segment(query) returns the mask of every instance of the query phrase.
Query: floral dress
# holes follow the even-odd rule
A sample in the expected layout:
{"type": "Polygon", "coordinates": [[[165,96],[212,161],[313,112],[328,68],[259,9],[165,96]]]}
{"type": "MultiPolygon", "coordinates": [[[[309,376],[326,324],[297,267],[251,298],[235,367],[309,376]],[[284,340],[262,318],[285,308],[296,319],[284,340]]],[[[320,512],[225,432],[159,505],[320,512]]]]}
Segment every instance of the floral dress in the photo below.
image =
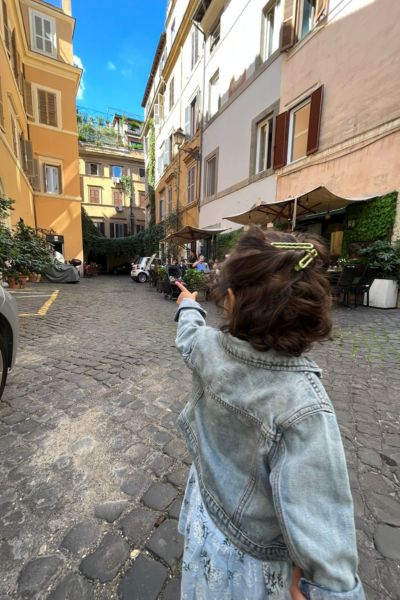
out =
{"type": "Polygon", "coordinates": [[[264,562],[244,553],[235,547],[216,526],[209,516],[202,501],[196,470],[193,465],[190,471],[180,516],[178,529],[185,539],[182,567],[181,600],[290,600],[289,588],[291,577],[291,563],[284,561],[264,562]]]}

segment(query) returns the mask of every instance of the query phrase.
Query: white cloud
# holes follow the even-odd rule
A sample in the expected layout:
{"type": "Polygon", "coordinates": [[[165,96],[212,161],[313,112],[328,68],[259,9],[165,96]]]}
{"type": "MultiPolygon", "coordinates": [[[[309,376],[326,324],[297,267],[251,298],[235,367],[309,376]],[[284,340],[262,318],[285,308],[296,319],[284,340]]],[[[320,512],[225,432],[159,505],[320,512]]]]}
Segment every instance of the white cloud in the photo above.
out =
{"type": "Polygon", "coordinates": [[[132,69],[121,69],[121,75],[126,78],[130,78],[132,75],[132,69]]]}
{"type": "Polygon", "coordinates": [[[78,67],[78,68],[82,69],[82,74],[79,87],[77,94],[77,98],[78,100],[82,100],[84,96],[85,86],[84,77],[84,73],[86,72],[82,62],[81,58],[76,55],[74,55],[73,60],[74,66],[78,67]]]}
{"type": "Polygon", "coordinates": [[[117,70],[116,69],[116,65],[111,61],[108,61],[106,66],[108,70],[113,71],[117,70]]]}

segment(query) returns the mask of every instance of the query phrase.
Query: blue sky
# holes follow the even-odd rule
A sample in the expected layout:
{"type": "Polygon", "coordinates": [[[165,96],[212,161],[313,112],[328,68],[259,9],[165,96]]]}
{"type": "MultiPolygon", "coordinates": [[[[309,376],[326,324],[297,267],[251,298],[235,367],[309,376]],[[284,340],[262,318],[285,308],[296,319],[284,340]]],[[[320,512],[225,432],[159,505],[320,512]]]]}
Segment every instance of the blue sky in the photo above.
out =
{"type": "Polygon", "coordinates": [[[143,116],[141,103],[159,37],[164,27],[166,0],[90,0],[72,0],[72,12],[76,20],[76,26],[74,38],[74,53],[84,68],[83,87],[80,91],[81,97],[77,101],[78,106],[94,111],[113,113],[117,109],[129,115],[143,116]]]}

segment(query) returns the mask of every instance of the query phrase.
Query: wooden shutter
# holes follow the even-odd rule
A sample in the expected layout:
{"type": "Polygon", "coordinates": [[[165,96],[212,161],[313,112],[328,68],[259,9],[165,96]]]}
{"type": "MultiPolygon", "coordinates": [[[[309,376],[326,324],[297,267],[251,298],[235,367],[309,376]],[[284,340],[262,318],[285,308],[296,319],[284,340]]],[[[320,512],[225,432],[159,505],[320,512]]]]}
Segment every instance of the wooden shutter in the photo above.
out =
{"type": "Polygon", "coordinates": [[[62,194],[63,190],[62,181],[62,168],[61,166],[57,166],[58,174],[58,194],[62,194]]]}
{"type": "Polygon", "coordinates": [[[16,127],[15,120],[13,116],[11,116],[11,122],[12,136],[13,148],[15,156],[18,157],[18,150],[16,138],[17,132],[16,127]]]}
{"type": "Polygon", "coordinates": [[[274,157],[273,158],[273,168],[276,169],[283,167],[287,161],[288,130],[289,128],[289,110],[278,115],[277,114],[275,125],[274,157]]]}
{"type": "Polygon", "coordinates": [[[10,56],[11,52],[11,39],[10,32],[8,24],[8,20],[7,7],[5,0],[2,0],[3,13],[4,31],[4,38],[6,47],[9,54],[10,56]]]}
{"type": "Polygon", "coordinates": [[[296,22],[297,0],[284,0],[284,7],[283,20],[281,29],[280,42],[280,47],[281,51],[288,50],[295,42],[296,34],[296,22]]]}
{"type": "Polygon", "coordinates": [[[322,17],[326,15],[327,10],[328,6],[328,0],[316,0],[315,18],[315,22],[318,22],[322,17]]]}
{"type": "Polygon", "coordinates": [[[104,166],[103,164],[99,164],[98,167],[98,172],[100,177],[103,177],[104,175],[104,166]]]}
{"type": "Polygon", "coordinates": [[[38,103],[39,117],[39,121],[40,123],[47,124],[47,105],[46,92],[43,90],[38,89],[40,90],[37,91],[38,95],[38,103]]]}
{"type": "Polygon", "coordinates": [[[27,171],[26,157],[25,146],[25,141],[23,136],[21,132],[19,139],[20,151],[20,155],[21,165],[25,174],[27,171]]]}
{"type": "Polygon", "coordinates": [[[31,140],[25,140],[24,147],[25,155],[26,171],[29,179],[31,180],[31,178],[34,174],[34,164],[33,149],[31,140]]]}
{"type": "Polygon", "coordinates": [[[318,150],[319,146],[320,127],[323,95],[323,86],[321,86],[311,94],[310,116],[307,145],[307,155],[314,153],[318,150]]]}
{"type": "Polygon", "coordinates": [[[47,94],[48,114],[48,124],[52,126],[57,127],[57,101],[56,94],[48,92],[47,94]]]}
{"type": "Polygon", "coordinates": [[[23,94],[25,110],[28,117],[33,118],[34,118],[33,109],[33,104],[32,87],[31,83],[25,80],[23,82],[23,94]]]}
{"type": "Polygon", "coordinates": [[[1,82],[1,76],[0,78],[0,127],[4,130],[5,127],[4,112],[3,98],[1,82]]]}
{"type": "Polygon", "coordinates": [[[17,54],[16,42],[15,29],[14,29],[11,34],[11,45],[12,59],[13,71],[16,79],[18,82],[18,58],[17,54]]]}
{"type": "Polygon", "coordinates": [[[112,191],[113,201],[114,206],[122,206],[122,195],[120,191],[120,190],[113,189],[112,191]]]}
{"type": "Polygon", "coordinates": [[[160,118],[159,117],[159,106],[160,105],[156,104],[154,106],[154,123],[155,125],[159,125],[160,118]]]}
{"type": "Polygon", "coordinates": [[[184,131],[185,135],[189,136],[190,134],[190,109],[191,109],[190,105],[185,108],[185,127],[184,131]]]}
{"type": "Polygon", "coordinates": [[[39,167],[39,163],[37,159],[33,159],[33,172],[31,177],[30,180],[32,186],[35,191],[40,191],[40,186],[39,167]]]}

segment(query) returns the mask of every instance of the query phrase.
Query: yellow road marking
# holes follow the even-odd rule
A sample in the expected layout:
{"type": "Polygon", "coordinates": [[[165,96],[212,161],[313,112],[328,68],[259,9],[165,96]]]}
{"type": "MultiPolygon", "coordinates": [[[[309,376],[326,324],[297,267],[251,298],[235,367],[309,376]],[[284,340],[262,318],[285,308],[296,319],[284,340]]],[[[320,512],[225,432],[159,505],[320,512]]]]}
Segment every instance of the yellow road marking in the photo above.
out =
{"type": "Polygon", "coordinates": [[[40,308],[36,313],[21,313],[20,312],[19,317],[26,317],[45,316],[47,313],[52,304],[54,303],[57,298],[59,294],[59,290],[55,290],[48,299],[40,308]]]}

